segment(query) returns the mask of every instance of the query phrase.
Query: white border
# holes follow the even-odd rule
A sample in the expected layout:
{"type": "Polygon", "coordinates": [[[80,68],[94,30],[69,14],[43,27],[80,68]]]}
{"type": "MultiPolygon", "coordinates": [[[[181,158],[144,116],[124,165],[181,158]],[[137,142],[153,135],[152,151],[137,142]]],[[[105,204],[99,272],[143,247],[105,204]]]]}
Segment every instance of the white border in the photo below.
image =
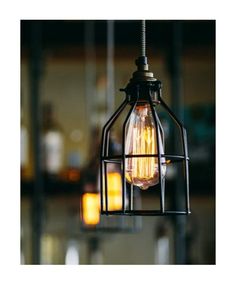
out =
{"type": "Polygon", "coordinates": [[[1,124],[1,145],[0,149],[1,165],[1,197],[0,214],[1,218],[0,261],[1,266],[0,283],[7,283],[65,283],[82,283],[83,279],[87,283],[117,283],[130,281],[137,283],[161,283],[203,283],[220,281],[229,279],[233,283],[235,278],[234,267],[235,227],[234,211],[235,197],[235,160],[232,154],[235,150],[235,92],[235,54],[236,50],[235,39],[235,8],[232,1],[224,1],[221,5],[216,1],[156,1],[102,1],[42,1],[6,1],[1,6],[1,23],[0,27],[1,43],[0,61],[1,65],[1,102],[0,106],[1,124]],[[20,82],[19,77],[20,67],[19,56],[20,36],[19,23],[20,19],[144,19],[216,19],[217,27],[217,142],[217,265],[207,266],[86,266],[79,267],[55,266],[20,266],[19,243],[19,126],[19,90],[20,82]]]}

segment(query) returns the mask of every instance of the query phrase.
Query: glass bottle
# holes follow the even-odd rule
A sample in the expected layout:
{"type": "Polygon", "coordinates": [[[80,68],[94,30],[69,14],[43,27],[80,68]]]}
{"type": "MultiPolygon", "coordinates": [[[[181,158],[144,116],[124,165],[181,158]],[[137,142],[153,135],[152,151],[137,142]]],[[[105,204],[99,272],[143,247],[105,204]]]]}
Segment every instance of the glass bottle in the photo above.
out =
{"type": "Polygon", "coordinates": [[[48,176],[53,177],[58,176],[63,166],[64,145],[63,136],[61,128],[59,124],[55,119],[54,114],[53,107],[51,103],[45,103],[43,106],[43,116],[42,121],[43,119],[42,128],[42,169],[44,173],[48,176]]]}

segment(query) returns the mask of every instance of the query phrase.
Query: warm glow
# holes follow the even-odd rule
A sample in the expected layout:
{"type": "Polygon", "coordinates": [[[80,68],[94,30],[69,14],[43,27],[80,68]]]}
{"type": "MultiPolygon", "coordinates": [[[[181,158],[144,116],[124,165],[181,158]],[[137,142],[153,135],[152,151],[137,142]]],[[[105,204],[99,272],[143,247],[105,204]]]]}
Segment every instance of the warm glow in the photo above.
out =
{"type": "MultiPolygon", "coordinates": [[[[137,106],[135,110],[132,114],[129,122],[128,129],[126,136],[126,154],[132,155],[145,154],[143,155],[152,154],[157,154],[157,146],[156,131],[154,121],[151,112],[150,107],[146,105],[137,106]]],[[[159,179],[158,158],[156,157],[139,157],[135,158],[126,158],[126,180],[130,183],[140,187],[141,189],[145,189],[158,183],[159,179]]],[[[162,176],[164,176],[166,171],[165,159],[163,157],[162,161],[162,176]]],[[[163,146],[161,142],[160,147],[161,152],[163,155],[163,146]]]]}
{"type": "Polygon", "coordinates": [[[110,211],[116,210],[120,210],[122,207],[122,185],[121,174],[118,172],[108,172],[107,177],[108,198],[108,210],[112,210],[110,211]]]}
{"type": "Polygon", "coordinates": [[[78,169],[70,169],[68,172],[68,180],[74,182],[79,181],[80,177],[80,171],[79,173],[78,169]]]}
{"type": "Polygon", "coordinates": [[[82,210],[83,222],[87,225],[97,225],[100,221],[100,197],[98,193],[84,193],[82,197],[82,210]]]}

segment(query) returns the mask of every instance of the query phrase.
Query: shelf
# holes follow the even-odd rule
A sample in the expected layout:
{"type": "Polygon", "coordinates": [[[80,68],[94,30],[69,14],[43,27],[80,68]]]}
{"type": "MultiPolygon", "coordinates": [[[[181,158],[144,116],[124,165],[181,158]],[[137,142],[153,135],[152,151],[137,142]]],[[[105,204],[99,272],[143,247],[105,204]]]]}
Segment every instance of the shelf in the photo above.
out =
{"type": "MultiPolygon", "coordinates": [[[[57,180],[48,180],[43,182],[44,186],[43,187],[43,192],[46,196],[65,195],[80,195],[82,191],[82,182],[72,182],[57,180]]],[[[21,197],[28,197],[32,196],[33,190],[34,181],[32,180],[30,181],[21,181],[21,197]]]]}

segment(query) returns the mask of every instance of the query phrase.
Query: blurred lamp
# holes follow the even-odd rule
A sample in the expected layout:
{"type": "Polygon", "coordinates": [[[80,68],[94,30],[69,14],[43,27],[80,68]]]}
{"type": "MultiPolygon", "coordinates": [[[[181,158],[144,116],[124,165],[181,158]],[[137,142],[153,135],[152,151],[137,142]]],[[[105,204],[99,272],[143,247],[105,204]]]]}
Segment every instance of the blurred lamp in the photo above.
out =
{"type": "MultiPolygon", "coordinates": [[[[98,186],[92,182],[85,183],[84,191],[81,197],[81,230],[84,232],[94,232],[113,233],[120,232],[127,233],[136,232],[141,229],[141,217],[131,218],[128,220],[124,220],[123,216],[113,216],[112,218],[105,216],[101,216],[100,196],[100,192],[97,190],[98,186]]],[[[122,210],[122,180],[121,173],[113,166],[111,166],[107,175],[107,195],[109,206],[109,210],[122,210]]],[[[140,201],[138,197],[136,203],[140,201]]],[[[101,195],[105,197],[104,193],[101,195]]]]}
{"type": "MultiPolygon", "coordinates": [[[[85,192],[82,196],[82,205],[81,203],[82,211],[82,216],[83,222],[85,225],[94,226],[99,224],[100,220],[100,193],[96,192],[95,193],[95,190],[90,192],[85,192]]],[[[112,171],[108,172],[107,176],[108,188],[109,210],[120,210],[122,207],[122,183],[121,174],[113,169],[112,171]]],[[[91,187],[93,187],[92,184],[91,187]]]]}
{"type": "Polygon", "coordinates": [[[145,40],[145,21],[142,21],[142,33],[141,55],[136,61],[137,68],[125,89],[120,89],[126,93],[125,99],[121,105],[108,121],[103,128],[102,138],[100,166],[101,206],[101,214],[112,215],[167,215],[190,214],[189,197],[189,182],[188,165],[189,159],[188,155],[186,131],[182,124],[175,115],[164,102],[161,95],[161,82],[154,77],[153,73],[149,71],[149,67],[147,63],[145,40]],[[165,178],[168,165],[176,162],[181,162],[183,166],[183,176],[185,183],[185,206],[182,210],[165,210],[165,178]],[[181,138],[179,142],[182,146],[183,152],[181,155],[165,154],[165,148],[164,131],[162,126],[156,109],[161,106],[164,109],[174,122],[179,129],[181,138]],[[160,205],[158,210],[137,210],[133,205],[134,187],[139,187],[142,191],[154,186],[159,187],[160,199],[160,205]],[[109,198],[109,184],[110,180],[109,166],[115,164],[119,164],[122,172],[122,200],[118,200],[120,208],[113,208],[113,204],[109,198]],[[115,155],[110,152],[109,147],[110,136],[111,129],[126,109],[128,108],[128,113],[125,117],[122,128],[122,153],[119,155],[115,155]],[[129,198],[127,202],[127,195],[129,198]]]}
{"type": "Polygon", "coordinates": [[[82,211],[82,219],[84,224],[89,226],[93,226],[97,225],[100,221],[100,197],[98,193],[84,193],[82,196],[82,205],[81,203],[82,211]]]}
{"type": "Polygon", "coordinates": [[[121,210],[122,206],[122,182],[121,173],[113,169],[107,173],[107,182],[108,186],[107,189],[108,198],[109,210],[121,210]]]}
{"type": "MultiPolygon", "coordinates": [[[[89,182],[85,185],[84,192],[82,195],[82,202],[81,206],[82,212],[82,220],[85,225],[92,226],[97,226],[100,222],[100,193],[97,191],[96,186],[93,182],[89,182]]],[[[122,207],[122,184],[121,173],[117,170],[115,166],[110,166],[109,171],[107,174],[107,181],[108,185],[107,190],[108,190],[107,194],[109,202],[109,210],[120,210],[122,207]]]]}

